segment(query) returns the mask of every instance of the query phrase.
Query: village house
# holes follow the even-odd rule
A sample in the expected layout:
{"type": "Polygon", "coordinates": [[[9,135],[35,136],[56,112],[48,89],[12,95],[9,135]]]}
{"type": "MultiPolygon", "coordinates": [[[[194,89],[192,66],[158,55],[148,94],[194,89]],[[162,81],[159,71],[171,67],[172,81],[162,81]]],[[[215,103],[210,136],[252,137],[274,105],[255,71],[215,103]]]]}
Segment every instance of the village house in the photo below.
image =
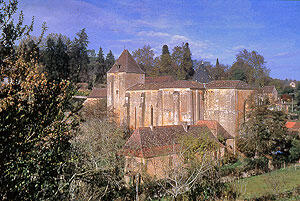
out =
{"type": "MultiPolygon", "coordinates": [[[[113,66],[107,73],[107,109],[114,114],[114,120],[120,125],[126,126],[134,130],[132,135],[124,147],[126,159],[127,167],[132,170],[134,164],[146,164],[150,159],[157,160],[157,157],[165,157],[164,164],[168,160],[169,156],[176,153],[171,152],[166,147],[170,146],[170,141],[174,140],[173,131],[176,130],[185,135],[190,132],[183,127],[186,125],[192,130],[199,129],[208,129],[208,134],[215,137],[216,142],[220,143],[216,135],[221,136],[226,139],[223,148],[227,147],[231,150],[235,151],[235,138],[238,134],[238,130],[241,123],[245,121],[246,112],[249,108],[250,97],[258,91],[246,83],[238,80],[226,80],[212,81],[208,83],[200,83],[195,81],[177,80],[169,76],[155,77],[146,77],[144,72],[135,61],[130,54],[128,50],[124,50],[113,66]]],[[[153,172],[150,166],[147,168],[151,175],[153,172]]],[[[276,92],[272,91],[275,96],[276,92]]]]}

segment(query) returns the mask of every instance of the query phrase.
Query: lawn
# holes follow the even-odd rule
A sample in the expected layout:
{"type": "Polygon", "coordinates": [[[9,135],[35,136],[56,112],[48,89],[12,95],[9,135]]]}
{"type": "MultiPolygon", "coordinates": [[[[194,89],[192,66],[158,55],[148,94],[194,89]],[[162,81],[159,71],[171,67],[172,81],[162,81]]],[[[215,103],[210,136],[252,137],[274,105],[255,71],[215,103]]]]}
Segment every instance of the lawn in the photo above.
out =
{"type": "Polygon", "coordinates": [[[268,194],[276,194],[284,192],[293,190],[295,188],[300,186],[300,167],[293,167],[288,168],[276,170],[262,175],[256,176],[251,177],[239,180],[234,183],[234,186],[240,194],[239,199],[247,199],[251,198],[258,197],[268,194]]]}

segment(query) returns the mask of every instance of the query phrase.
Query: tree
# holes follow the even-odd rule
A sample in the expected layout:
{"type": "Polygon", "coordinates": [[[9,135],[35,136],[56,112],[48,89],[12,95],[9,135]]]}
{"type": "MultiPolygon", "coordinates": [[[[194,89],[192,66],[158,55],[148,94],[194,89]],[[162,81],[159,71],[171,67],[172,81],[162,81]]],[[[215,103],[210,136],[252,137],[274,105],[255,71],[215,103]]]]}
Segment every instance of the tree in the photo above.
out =
{"type": "Polygon", "coordinates": [[[251,51],[251,52],[245,49],[241,50],[236,56],[236,61],[240,64],[247,66],[246,72],[247,78],[247,82],[254,85],[259,86],[265,86],[270,70],[266,67],[266,63],[263,56],[259,54],[255,51],[251,51]]]}
{"type": "Polygon", "coordinates": [[[249,70],[249,66],[243,62],[235,62],[232,66],[229,73],[230,74],[229,78],[232,80],[239,80],[243,81],[248,82],[247,77],[247,73],[249,70]]]}
{"type": "Polygon", "coordinates": [[[115,59],[113,54],[111,50],[109,50],[108,54],[107,54],[105,59],[106,67],[106,72],[110,70],[114,64],[115,63],[115,59]]]}
{"type": "Polygon", "coordinates": [[[177,79],[191,79],[194,74],[193,62],[191,58],[191,52],[189,48],[189,44],[187,43],[182,43],[182,45],[180,46],[176,46],[173,48],[172,59],[175,63],[177,67],[176,71],[177,79]]]}
{"type": "Polygon", "coordinates": [[[136,61],[146,73],[148,75],[153,75],[154,73],[154,52],[151,48],[150,45],[144,45],[144,47],[142,48],[136,49],[138,50],[133,51],[133,57],[136,61]]]}
{"type": "Polygon", "coordinates": [[[281,111],[271,110],[267,100],[261,101],[257,100],[258,104],[256,104],[254,100],[251,105],[252,110],[248,113],[246,122],[242,125],[240,133],[240,137],[238,141],[238,148],[249,157],[254,157],[254,158],[271,156],[274,161],[283,160],[287,161],[289,154],[289,150],[291,146],[292,136],[288,134],[287,129],[285,126],[287,119],[286,115],[281,111]]]}
{"type": "Polygon", "coordinates": [[[77,37],[73,40],[70,46],[69,54],[70,58],[70,66],[71,80],[74,82],[85,82],[89,80],[89,76],[88,71],[89,73],[88,65],[89,61],[87,48],[88,44],[88,37],[85,31],[85,29],[83,29],[79,31],[81,32],[76,33],[77,37]]]}
{"type": "MultiPolygon", "coordinates": [[[[218,151],[219,145],[212,139],[205,130],[189,133],[189,135],[178,133],[178,142],[173,142],[169,163],[169,164],[163,165],[162,179],[154,178],[155,182],[158,186],[152,184],[158,192],[164,193],[164,196],[169,195],[175,200],[179,198],[187,198],[195,200],[203,200],[205,196],[213,199],[221,198],[224,194],[224,185],[220,181],[220,177],[217,172],[218,159],[212,154],[218,151]],[[161,189],[158,188],[159,185],[161,189]]],[[[162,162],[157,162],[157,161],[152,164],[157,168],[161,168],[161,164],[165,164],[162,162]]],[[[149,178],[144,181],[148,182],[149,178]]],[[[158,197],[157,192],[155,197],[158,197]]]]}
{"type": "Polygon", "coordinates": [[[52,81],[52,80],[56,80],[69,79],[70,77],[69,61],[70,61],[69,55],[67,53],[67,46],[64,42],[62,38],[62,36],[58,36],[57,40],[49,36],[46,43],[46,47],[43,53],[42,62],[44,66],[44,69],[47,74],[47,78],[52,81]]]}
{"type": "Polygon", "coordinates": [[[69,162],[70,146],[69,140],[72,135],[72,131],[75,125],[74,119],[65,115],[70,107],[69,102],[73,95],[71,86],[69,82],[63,81],[57,84],[47,80],[44,74],[39,71],[38,62],[36,58],[32,58],[28,62],[28,53],[22,51],[16,52],[12,49],[17,39],[21,39],[26,35],[21,27],[23,18],[21,14],[21,18],[15,27],[11,21],[5,18],[11,19],[16,12],[17,8],[17,1],[10,1],[7,5],[1,0],[1,33],[7,33],[2,35],[2,41],[9,41],[12,46],[5,46],[5,42],[0,50],[0,54],[4,59],[6,63],[1,63],[0,70],[1,77],[7,78],[7,83],[1,84],[0,91],[0,155],[1,159],[0,164],[0,199],[5,200],[44,200],[48,199],[61,200],[66,197],[66,191],[64,191],[68,186],[70,166],[68,166],[69,162]],[[13,57],[9,54],[14,53],[13,57]]]}
{"type": "Polygon", "coordinates": [[[174,63],[173,65],[171,57],[169,51],[169,50],[167,45],[164,45],[162,49],[162,53],[160,57],[158,69],[157,67],[156,71],[156,75],[174,75],[176,73],[176,69],[174,67],[174,63]]]}
{"type": "Polygon", "coordinates": [[[210,68],[210,73],[213,79],[216,80],[220,80],[227,79],[227,69],[228,67],[222,64],[219,64],[219,60],[217,59],[215,67],[210,68]]]}
{"type": "MultiPolygon", "coordinates": [[[[33,25],[33,20],[32,18],[32,22],[29,26],[27,25],[23,25],[23,12],[21,11],[19,15],[17,23],[15,25],[14,22],[13,17],[17,12],[18,1],[14,0],[10,1],[7,4],[4,0],[0,0],[0,7],[1,5],[0,12],[0,25],[1,29],[0,46],[0,67],[5,69],[5,71],[9,71],[7,62],[15,57],[16,52],[15,45],[16,41],[24,37],[24,36],[28,36],[31,31],[32,31],[33,25]]],[[[0,70],[4,70],[4,69],[0,69],[0,70]]],[[[2,75],[1,77],[1,78],[3,79],[2,75]]]]}
{"type": "Polygon", "coordinates": [[[118,154],[118,152],[125,143],[124,132],[113,123],[101,118],[91,118],[81,124],[78,135],[72,141],[74,151],[78,159],[75,163],[76,169],[71,187],[72,187],[74,195],[73,199],[78,200],[111,200],[122,197],[124,200],[126,192],[125,183],[123,179],[122,171],[124,167],[124,162],[118,154]]]}

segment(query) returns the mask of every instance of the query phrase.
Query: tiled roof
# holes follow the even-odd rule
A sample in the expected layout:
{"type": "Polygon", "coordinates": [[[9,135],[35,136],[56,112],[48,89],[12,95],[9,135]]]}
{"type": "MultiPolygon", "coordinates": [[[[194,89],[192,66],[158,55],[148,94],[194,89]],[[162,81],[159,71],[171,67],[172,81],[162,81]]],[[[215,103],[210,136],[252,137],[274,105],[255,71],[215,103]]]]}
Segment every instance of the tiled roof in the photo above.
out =
{"type": "Polygon", "coordinates": [[[166,82],[170,82],[175,81],[175,78],[172,76],[160,76],[156,77],[146,77],[145,79],[145,83],[157,83],[166,82]]]}
{"type": "Polygon", "coordinates": [[[88,97],[89,98],[106,98],[107,96],[107,89],[105,88],[93,88],[91,92],[88,97]]]}
{"type": "Polygon", "coordinates": [[[126,90],[130,91],[141,90],[155,90],[167,88],[187,88],[200,89],[204,89],[204,85],[195,81],[178,80],[176,81],[170,82],[152,83],[138,84],[126,90]]]}
{"type": "Polygon", "coordinates": [[[180,136],[186,135],[191,136],[195,138],[198,138],[204,135],[218,142],[217,138],[213,134],[206,125],[192,125],[188,126],[188,132],[185,131],[182,125],[174,125],[170,126],[159,126],[151,128],[147,127],[137,128],[131,136],[126,143],[123,148],[122,154],[130,156],[134,156],[139,157],[148,158],[161,155],[165,155],[176,152],[178,151],[180,136]]]}
{"type": "Polygon", "coordinates": [[[206,83],[206,88],[211,89],[255,89],[249,85],[245,82],[238,80],[214,80],[216,81],[212,81],[207,84],[206,83]]]}
{"type": "Polygon", "coordinates": [[[286,127],[289,129],[300,129],[300,122],[286,122],[286,127]]]}
{"type": "Polygon", "coordinates": [[[116,61],[112,68],[107,72],[109,73],[124,72],[131,73],[139,73],[143,74],[145,73],[139,66],[136,62],[131,55],[128,50],[124,50],[120,56],[116,61]]]}
{"type": "Polygon", "coordinates": [[[264,86],[262,89],[263,93],[273,93],[273,90],[276,89],[275,86],[264,86]]]}
{"type": "Polygon", "coordinates": [[[219,122],[212,120],[201,120],[197,122],[196,125],[205,125],[212,131],[214,135],[221,137],[225,139],[230,139],[234,138],[219,124],[219,122]]]}

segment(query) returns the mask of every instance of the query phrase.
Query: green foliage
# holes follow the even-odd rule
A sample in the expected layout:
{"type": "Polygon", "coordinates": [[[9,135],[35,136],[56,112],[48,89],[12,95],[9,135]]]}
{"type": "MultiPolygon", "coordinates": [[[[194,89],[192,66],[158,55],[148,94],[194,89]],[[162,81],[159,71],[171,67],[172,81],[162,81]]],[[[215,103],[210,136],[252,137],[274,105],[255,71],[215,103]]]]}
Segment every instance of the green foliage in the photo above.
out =
{"type": "Polygon", "coordinates": [[[249,157],[253,157],[270,156],[275,160],[279,160],[279,156],[287,160],[289,154],[289,150],[291,146],[292,136],[288,134],[287,129],[285,126],[287,119],[286,115],[281,111],[270,110],[268,103],[263,103],[260,105],[252,105],[252,109],[247,116],[247,121],[242,125],[240,137],[237,143],[238,149],[249,157]]]}
{"type": "Polygon", "coordinates": [[[10,200],[41,200],[49,198],[53,199],[61,197],[65,184],[67,185],[68,175],[67,171],[70,147],[69,139],[71,138],[75,124],[74,120],[64,116],[70,107],[69,102],[72,97],[73,91],[72,86],[67,82],[54,83],[47,80],[44,75],[39,73],[35,64],[24,62],[23,56],[19,56],[18,60],[10,64],[12,70],[4,76],[9,79],[9,83],[0,88],[0,156],[2,159],[0,164],[1,176],[1,197],[5,197],[10,200]]]}
{"type": "Polygon", "coordinates": [[[110,70],[115,62],[115,59],[113,54],[111,50],[110,50],[106,56],[105,60],[106,66],[106,72],[110,70]]]}
{"type": "Polygon", "coordinates": [[[133,57],[139,65],[144,71],[147,75],[151,75],[155,74],[154,69],[154,52],[151,48],[150,45],[146,45],[142,48],[140,48],[134,51],[133,52],[133,57]]]}
{"type": "Polygon", "coordinates": [[[236,63],[233,65],[237,65],[233,68],[238,68],[245,72],[247,79],[247,83],[258,86],[265,86],[268,80],[270,71],[265,65],[266,63],[263,56],[259,54],[255,51],[251,51],[251,52],[245,49],[241,50],[236,56],[236,63]]]}
{"type": "MultiPolygon", "coordinates": [[[[13,15],[14,17],[17,12],[18,0],[14,0],[7,2],[3,1],[5,0],[0,0],[0,25],[1,29],[0,46],[0,67],[5,69],[5,71],[8,71],[7,65],[8,59],[13,59],[16,55],[16,51],[14,47],[17,40],[29,35],[29,34],[32,30],[33,26],[33,19],[31,25],[23,25],[23,18],[24,20],[23,12],[21,11],[18,17],[17,23],[15,25],[13,15]]],[[[1,71],[4,70],[4,69],[0,69],[1,71]]]]}
{"type": "Polygon", "coordinates": [[[292,144],[291,142],[292,146],[289,151],[290,153],[290,160],[291,162],[295,162],[299,160],[300,158],[300,140],[298,139],[293,139],[292,144]]]}
{"type": "Polygon", "coordinates": [[[73,93],[73,87],[68,81],[54,82],[47,80],[45,75],[39,71],[38,61],[35,57],[35,53],[37,45],[33,40],[26,41],[20,44],[19,51],[16,52],[13,47],[17,39],[23,39],[31,29],[29,26],[22,27],[23,16],[21,13],[17,26],[13,25],[12,19],[17,9],[17,1],[9,1],[7,4],[1,1],[1,29],[2,37],[0,53],[1,57],[0,76],[8,81],[0,86],[0,155],[1,159],[0,164],[0,200],[61,200],[65,198],[71,171],[69,164],[70,148],[69,140],[72,136],[72,132],[76,125],[75,119],[70,116],[66,116],[66,113],[73,114],[70,110],[70,103],[73,93]]]}
{"type": "Polygon", "coordinates": [[[69,52],[70,60],[69,62],[70,66],[71,80],[76,83],[77,82],[86,82],[89,80],[89,76],[88,71],[89,73],[88,64],[89,61],[87,48],[88,44],[88,37],[85,31],[85,29],[83,29],[79,31],[81,32],[76,33],[77,37],[73,40],[70,46],[69,52]]]}
{"type": "Polygon", "coordinates": [[[191,58],[191,54],[192,56],[188,43],[182,43],[182,45],[180,46],[175,46],[173,49],[172,56],[172,60],[176,67],[174,74],[175,76],[176,74],[177,79],[191,79],[194,74],[193,62],[191,58]]]}
{"type": "MultiPolygon", "coordinates": [[[[243,200],[255,200],[263,196],[268,198],[264,200],[270,200],[271,195],[277,198],[281,197],[284,193],[290,194],[287,192],[293,192],[299,195],[299,191],[297,188],[297,186],[299,190],[300,180],[300,171],[299,167],[291,167],[283,169],[276,170],[268,173],[256,176],[246,178],[234,181],[233,183],[240,195],[238,199],[243,200]]],[[[290,196],[285,196],[288,197],[290,196]]],[[[263,200],[265,199],[260,199],[263,200]]]]}
{"type": "Polygon", "coordinates": [[[54,39],[56,38],[48,37],[46,44],[46,47],[43,53],[42,62],[44,66],[44,69],[47,74],[48,81],[49,80],[56,80],[69,79],[70,77],[70,73],[69,64],[70,58],[67,52],[68,51],[67,46],[64,41],[61,35],[59,35],[57,40],[54,39]]]}

